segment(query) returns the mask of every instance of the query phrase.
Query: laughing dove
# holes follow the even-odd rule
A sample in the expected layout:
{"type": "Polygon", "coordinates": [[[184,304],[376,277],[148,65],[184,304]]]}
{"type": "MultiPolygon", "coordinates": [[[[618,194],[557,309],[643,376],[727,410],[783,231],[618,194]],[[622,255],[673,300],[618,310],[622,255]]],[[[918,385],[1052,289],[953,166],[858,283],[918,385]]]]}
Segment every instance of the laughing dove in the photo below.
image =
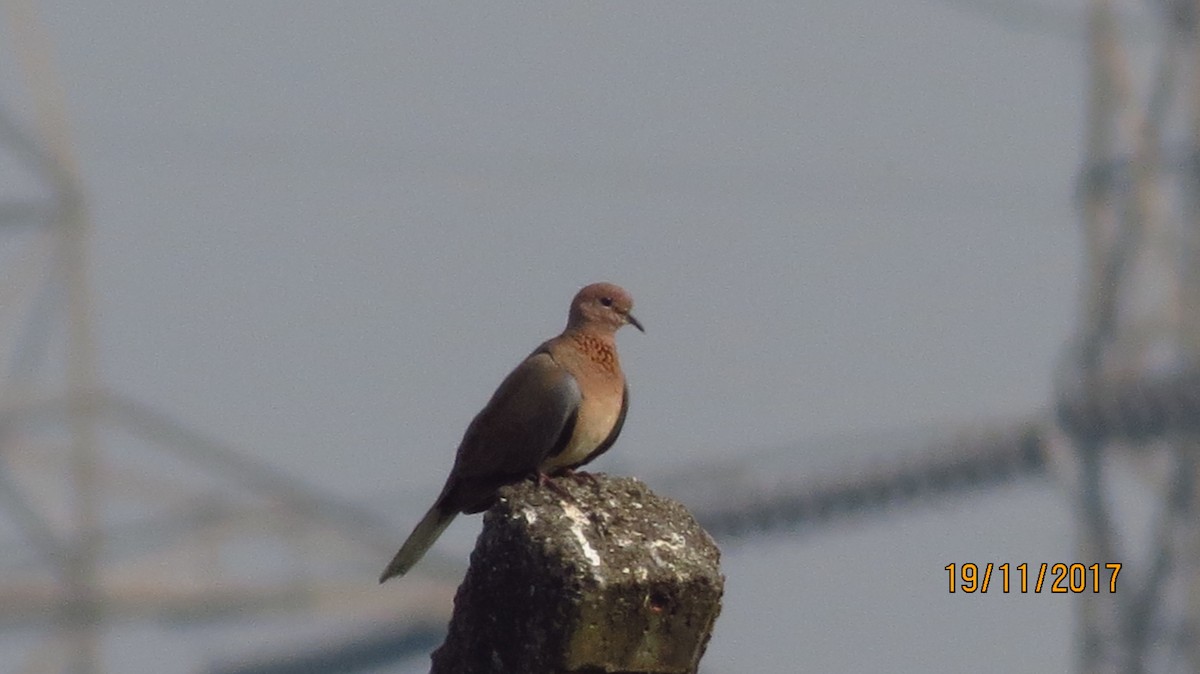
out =
{"type": "Polygon", "coordinates": [[[532,476],[544,484],[549,476],[570,472],[594,459],[612,446],[621,431],[628,406],[628,391],[616,351],[615,332],[627,323],[644,332],[644,328],[630,313],[633,303],[629,293],[612,283],[595,283],[580,290],[571,303],[567,326],[562,333],[539,346],[506,377],[487,404],[469,425],[457,451],[455,461],[441,493],[380,576],[380,583],[410,571],[458,513],[474,514],[490,507],[500,487],[532,476]]]}

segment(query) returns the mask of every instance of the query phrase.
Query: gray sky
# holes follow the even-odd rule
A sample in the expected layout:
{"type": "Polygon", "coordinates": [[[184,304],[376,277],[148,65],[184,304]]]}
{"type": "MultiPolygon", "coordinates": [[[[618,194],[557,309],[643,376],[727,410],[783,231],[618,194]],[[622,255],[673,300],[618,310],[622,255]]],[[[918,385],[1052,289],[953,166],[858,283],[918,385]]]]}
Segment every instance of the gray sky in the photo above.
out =
{"type": "MultiPolygon", "coordinates": [[[[631,290],[648,333],[620,335],[634,402],[623,438],[600,468],[649,475],[707,457],[728,458],[814,436],[1005,416],[1036,409],[1048,399],[1051,369],[1073,324],[1080,249],[1070,198],[1081,138],[1083,45],[1071,38],[1021,31],[945,2],[845,0],[833,3],[621,2],[523,5],[362,2],[40,2],[63,71],[95,224],[93,274],[105,381],[335,492],[405,505],[395,518],[399,537],[435,496],[465,425],[518,358],[564,325],[569,298],[583,283],[609,279],[631,290]]],[[[944,565],[951,561],[1074,562],[1064,499],[1047,486],[1028,486],[833,530],[745,543],[727,550],[728,599],[706,662],[713,672],[1063,671],[1072,652],[1071,598],[947,595],[944,565]]],[[[478,519],[455,523],[459,538],[473,536],[478,519]]]]}

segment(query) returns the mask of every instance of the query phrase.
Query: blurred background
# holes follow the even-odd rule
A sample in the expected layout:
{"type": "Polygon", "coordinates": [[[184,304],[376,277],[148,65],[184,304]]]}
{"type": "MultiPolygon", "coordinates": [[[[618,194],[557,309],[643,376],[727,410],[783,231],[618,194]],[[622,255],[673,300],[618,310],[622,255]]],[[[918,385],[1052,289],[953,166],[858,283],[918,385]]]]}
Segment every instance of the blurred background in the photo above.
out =
{"type": "Polygon", "coordinates": [[[1200,672],[1194,441],[1200,318],[1196,257],[1197,11],[1191,1],[980,0],[808,3],[469,4],[4,0],[0,36],[0,672],[425,672],[480,521],[462,517],[410,578],[377,587],[377,573],[439,490],[463,430],[506,372],[537,343],[561,330],[570,298],[582,284],[607,279],[630,289],[647,332],[619,337],[633,402],[621,441],[594,468],[639,477],[690,506],[723,545],[726,599],[703,671],[1200,672]],[[1115,594],[949,593],[948,563],[1126,563],[1115,594]]]}

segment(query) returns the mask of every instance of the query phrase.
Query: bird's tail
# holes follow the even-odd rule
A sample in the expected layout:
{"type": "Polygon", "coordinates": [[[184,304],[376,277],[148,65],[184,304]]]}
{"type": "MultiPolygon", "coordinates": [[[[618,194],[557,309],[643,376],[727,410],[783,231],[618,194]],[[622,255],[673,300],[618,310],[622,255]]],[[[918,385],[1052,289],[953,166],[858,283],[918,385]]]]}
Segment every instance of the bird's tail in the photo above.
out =
{"type": "Polygon", "coordinates": [[[420,521],[380,576],[379,582],[382,583],[393,577],[402,576],[410,570],[424,555],[457,515],[456,511],[445,512],[441,507],[441,498],[429,510],[420,521]]]}

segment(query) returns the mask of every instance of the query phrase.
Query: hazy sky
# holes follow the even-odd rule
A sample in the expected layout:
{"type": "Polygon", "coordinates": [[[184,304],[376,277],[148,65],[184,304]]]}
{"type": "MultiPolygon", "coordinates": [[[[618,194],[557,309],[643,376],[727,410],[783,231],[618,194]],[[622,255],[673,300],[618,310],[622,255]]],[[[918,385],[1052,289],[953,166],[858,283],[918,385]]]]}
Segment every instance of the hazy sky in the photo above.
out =
{"type": "MultiPolygon", "coordinates": [[[[64,77],[95,225],[93,269],[102,370],[106,381],[336,493],[406,506],[394,514],[398,541],[439,488],[464,427],[503,376],[529,349],[561,328],[572,293],[589,281],[612,280],[631,290],[648,334],[622,333],[619,343],[634,397],[624,436],[601,467],[649,475],[709,457],[729,458],[815,436],[1013,415],[1036,409],[1048,399],[1051,369],[1074,322],[1080,247],[1070,196],[1080,152],[1084,46],[1072,37],[1018,30],[948,1],[795,3],[634,2],[528,4],[517,8],[480,3],[163,2],[40,2],[64,77]]],[[[1048,485],[1033,485],[833,530],[750,542],[727,549],[728,599],[706,662],[712,672],[1063,671],[1072,653],[1072,600],[1062,597],[947,596],[944,565],[952,561],[1073,562],[1065,500],[1048,485]]],[[[458,536],[474,535],[475,518],[454,525],[458,536]]]]}

